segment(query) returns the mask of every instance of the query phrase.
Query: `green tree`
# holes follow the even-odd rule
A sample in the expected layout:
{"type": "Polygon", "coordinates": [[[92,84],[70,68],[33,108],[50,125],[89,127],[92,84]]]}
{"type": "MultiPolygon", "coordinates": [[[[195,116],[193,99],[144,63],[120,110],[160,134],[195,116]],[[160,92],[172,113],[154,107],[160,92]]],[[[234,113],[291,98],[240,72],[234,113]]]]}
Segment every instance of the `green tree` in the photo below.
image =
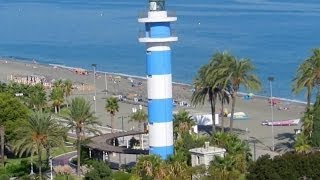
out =
{"type": "Polygon", "coordinates": [[[313,126],[311,134],[311,142],[313,147],[320,147],[320,93],[317,97],[317,99],[313,106],[313,126]]]}
{"type": "Polygon", "coordinates": [[[38,160],[39,176],[40,180],[42,177],[42,151],[45,145],[51,143],[59,146],[63,146],[64,142],[63,136],[61,136],[61,131],[62,127],[52,118],[50,114],[43,113],[39,112],[35,112],[30,115],[28,120],[25,125],[21,126],[18,130],[19,137],[14,143],[14,149],[21,157],[25,153],[30,154],[31,152],[31,156],[36,152],[38,156],[38,160]]]}
{"type": "Polygon", "coordinates": [[[55,109],[55,113],[61,112],[60,111],[60,106],[63,104],[64,100],[64,92],[62,88],[60,87],[53,87],[52,92],[51,90],[50,98],[55,109]]]}
{"type": "Polygon", "coordinates": [[[221,180],[228,179],[238,179],[241,174],[241,172],[235,168],[235,160],[229,155],[224,156],[226,157],[222,157],[216,156],[215,158],[211,163],[208,170],[209,175],[208,178],[210,179],[212,178],[221,180]]]}
{"type": "Polygon", "coordinates": [[[0,93],[2,93],[6,91],[7,89],[7,84],[0,81],[0,93]]]}
{"type": "Polygon", "coordinates": [[[163,162],[164,163],[159,156],[151,155],[147,155],[149,156],[140,156],[136,164],[133,168],[132,170],[133,174],[134,174],[143,179],[150,179],[150,180],[156,177],[156,175],[160,170],[163,166],[163,162]]]}
{"type": "Polygon", "coordinates": [[[220,111],[221,119],[221,132],[224,132],[225,130],[224,126],[225,118],[225,114],[224,109],[225,111],[225,105],[226,103],[229,104],[230,100],[229,94],[227,90],[225,89],[229,89],[226,84],[226,86],[224,87],[219,88],[221,89],[218,94],[219,99],[221,103],[221,113],[220,111]]]}
{"type": "Polygon", "coordinates": [[[69,106],[68,99],[68,98],[72,93],[72,81],[70,80],[65,80],[63,83],[65,98],[67,102],[67,107],[69,106]]]}
{"type": "Polygon", "coordinates": [[[94,114],[91,110],[91,106],[90,103],[86,101],[83,97],[76,97],[71,100],[71,102],[68,113],[67,117],[68,121],[68,128],[76,131],[77,143],[76,141],[77,147],[77,173],[79,177],[80,175],[80,159],[81,147],[81,143],[84,139],[85,138],[81,135],[84,134],[84,128],[86,128],[86,132],[87,131],[95,133],[99,132],[95,129],[95,126],[99,124],[95,117],[94,118],[94,114]]]}
{"type": "Polygon", "coordinates": [[[225,64],[230,64],[234,58],[233,56],[226,52],[216,52],[212,57],[207,65],[202,66],[199,70],[194,82],[195,91],[193,92],[191,101],[194,106],[199,105],[199,104],[203,105],[207,94],[210,103],[213,125],[213,134],[215,131],[215,110],[216,102],[219,96],[223,106],[226,101],[228,94],[226,94],[229,84],[229,71],[228,71],[230,67],[225,64]]]}
{"type": "Polygon", "coordinates": [[[305,60],[301,65],[300,65],[293,80],[292,81],[292,91],[295,95],[296,94],[300,93],[305,87],[306,89],[307,102],[307,106],[309,109],[311,102],[312,90],[314,86],[313,72],[313,66],[310,61],[305,60]]]}
{"type": "Polygon", "coordinates": [[[305,136],[310,137],[311,137],[311,134],[313,130],[314,118],[314,113],[312,109],[313,108],[308,108],[304,114],[303,118],[302,119],[302,132],[305,136]]]}
{"type": "Polygon", "coordinates": [[[251,157],[250,148],[249,148],[247,143],[241,140],[237,135],[228,133],[227,133],[218,132],[213,135],[211,139],[211,143],[219,147],[226,149],[226,155],[231,159],[233,163],[232,164],[233,168],[242,174],[246,172],[247,170],[248,165],[251,161],[251,157]]]}
{"type": "Polygon", "coordinates": [[[307,153],[311,151],[311,147],[309,137],[302,133],[301,133],[297,135],[294,146],[295,151],[301,153],[307,153]]]}
{"type": "Polygon", "coordinates": [[[114,128],[114,121],[115,113],[119,111],[119,106],[117,100],[117,98],[113,97],[108,97],[106,100],[106,104],[105,108],[108,113],[110,113],[111,119],[111,129],[112,127],[111,131],[113,134],[114,128]]]}
{"type": "Polygon", "coordinates": [[[0,93],[0,125],[4,126],[5,130],[5,138],[9,141],[10,141],[16,138],[17,132],[16,133],[17,128],[21,126],[28,118],[28,109],[25,105],[21,103],[18,98],[10,94],[6,93],[0,93]]]}
{"type": "Polygon", "coordinates": [[[306,88],[307,100],[307,107],[310,107],[311,102],[312,90],[316,85],[319,93],[320,79],[320,72],[319,74],[320,68],[320,48],[316,48],[312,50],[312,55],[305,60],[298,68],[297,72],[293,80],[293,86],[292,90],[295,94],[300,93],[302,89],[306,88]]]}
{"type": "MultiPolygon", "coordinates": [[[[140,109],[138,110],[131,115],[131,117],[130,121],[138,122],[138,127],[140,131],[142,131],[141,126],[141,124],[145,122],[147,120],[147,116],[146,112],[142,109],[140,111],[140,109]]],[[[143,145],[142,140],[142,134],[140,134],[139,137],[140,146],[141,150],[143,148],[142,145],[143,145]]]]}
{"type": "Polygon", "coordinates": [[[42,111],[44,107],[46,107],[47,102],[45,89],[44,89],[43,85],[37,84],[33,86],[30,86],[29,91],[29,103],[28,103],[30,107],[40,111],[42,111]]]}
{"type": "Polygon", "coordinates": [[[220,90],[217,87],[218,83],[216,79],[217,77],[214,79],[210,79],[210,81],[207,77],[207,72],[210,71],[209,66],[205,65],[200,68],[196,77],[193,84],[195,88],[195,90],[192,95],[191,102],[195,106],[199,105],[203,105],[207,95],[209,100],[211,109],[212,119],[212,131],[215,132],[215,109],[217,96],[217,92],[220,90]]]}
{"type": "Polygon", "coordinates": [[[59,87],[63,89],[64,89],[64,81],[61,79],[57,79],[59,80],[55,80],[53,83],[53,87],[59,87]]]}
{"type": "Polygon", "coordinates": [[[85,175],[85,180],[111,180],[113,179],[112,174],[113,174],[111,170],[107,164],[105,162],[101,161],[92,161],[90,164],[90,170],[85,175]]]}
{"type": "Polygon", "coordinates": [[[185,133],[189,133],[189,132],[194,124],[195,126],[195,122],[192,117],[193,116],[190,116],[188,112],[184,110],[179,110],[178,113],[174,114],[173,117],[173,129],[175,138],[177,139],[180,134],[180,136],[185,133]]]}
{"type": "Polygon", "coordinates": [[[230,123],[230,130],[232,133],[233,129],[233,118],[235,110],[236,101],[238,90],[239,92],[240,85],[241,85],[245,86],[243,87],[250,90],[250,91],[255,90],[259,90],[261,86],[260,83],[259,79],[252,73],[254,69],[254,67],[249,59],[242,59],[238,60],[234,57],[231,62],[226,62],[226,63],[222,65],[228,68],[228,70],[227,71],[229,75],[228,75],[230,83],[231,83],[231,92],[230,92],[232,100],[232,105],[230,123]]]}

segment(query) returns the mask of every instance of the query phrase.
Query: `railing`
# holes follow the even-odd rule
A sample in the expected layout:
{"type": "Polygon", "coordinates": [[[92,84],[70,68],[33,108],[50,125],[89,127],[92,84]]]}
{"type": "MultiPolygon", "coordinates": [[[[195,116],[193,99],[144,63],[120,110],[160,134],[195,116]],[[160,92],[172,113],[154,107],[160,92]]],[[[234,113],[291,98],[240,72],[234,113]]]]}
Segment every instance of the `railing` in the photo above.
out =
{"type": "MultiPolygon", "coordinates": [[[[148,18],[148,12],[150,11],[141,11],[140,13],[139,11],[138,18],[148,18]]],[[[174,11],[167,11],[167,17],[176,17],[176,12],[174,11]]]]}

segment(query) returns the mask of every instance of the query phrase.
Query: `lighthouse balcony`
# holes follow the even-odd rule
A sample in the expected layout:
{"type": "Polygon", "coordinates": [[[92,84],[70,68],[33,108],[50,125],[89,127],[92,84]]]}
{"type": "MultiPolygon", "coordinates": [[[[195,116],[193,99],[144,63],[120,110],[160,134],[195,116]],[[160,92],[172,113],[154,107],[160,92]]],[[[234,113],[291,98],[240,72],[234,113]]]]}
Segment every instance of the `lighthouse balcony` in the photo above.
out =
{"type": "Polygon", "coordinates": [[[159,22],[172,22],[177,21],[177,18],[175,12],[169,11],[146,11],[139,13],[139,15],[138,22],[142,23],[159,22]]]}
{"type": "Polygon", "coordinates": [[[173,42],[178,41],[178,36],[177,38],[175,30],[170,29],[170,30],[168,35],[158,34],[152,34],[148,31],[140,30],[139,33],[139,42],[145,43],[154,42],[173,42]]]}

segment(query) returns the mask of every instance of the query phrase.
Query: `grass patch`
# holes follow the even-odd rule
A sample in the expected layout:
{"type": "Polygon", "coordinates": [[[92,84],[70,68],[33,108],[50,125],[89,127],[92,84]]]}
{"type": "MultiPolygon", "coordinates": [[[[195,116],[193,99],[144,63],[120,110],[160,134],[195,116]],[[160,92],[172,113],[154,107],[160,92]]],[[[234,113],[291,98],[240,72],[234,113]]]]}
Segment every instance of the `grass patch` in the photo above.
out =
{"type": "MultiPolygon", "coordinates": [[[[56,147],[51,150],[51,154],[53,157],[57,156],[61,154],[67,153],[73,151],[75,151],[75,148],[73,147],[56,147]]],[[[6,163],[15,164],[21,164],[19,163],[23,160],[26,160],[31,161],[31,157],[26,157],[22,158],[16,158],[8,159],[7,158],[6,163]]],[[[44,160],[46,156],[46,151],[44,151],[46,150],[42,151],[42,159],[44,160]]],[[[32,159],[35,163],[37,161],[37,157],[39,156],[35,155],[33,157],[32,155],[32,159]]]]}

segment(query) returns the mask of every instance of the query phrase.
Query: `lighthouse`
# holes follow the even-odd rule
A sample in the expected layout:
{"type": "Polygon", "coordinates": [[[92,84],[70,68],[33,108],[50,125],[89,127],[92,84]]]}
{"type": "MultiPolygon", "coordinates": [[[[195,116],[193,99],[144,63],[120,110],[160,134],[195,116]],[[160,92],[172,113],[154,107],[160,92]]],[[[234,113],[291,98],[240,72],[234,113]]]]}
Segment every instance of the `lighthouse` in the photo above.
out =
{"type": "Polygon", "coordinates": [[[176,21],[177,17],[167,12],[165,8],[165,0],[149,0],[147,13],[141,14],[137,22],[144,23],[145,27],[139,38],[139,42],[146,44],[146,67],[148,99],[148,114],[149,136],[149,154],[159,155],[163,159],[167,159],[167,157],[173,154],[173,125],[172,110],[173,106],[172,91],[171,57],[171,52],[170,43],[179,40],[172,32],[170,25],[170,23],[176,21]]]}

